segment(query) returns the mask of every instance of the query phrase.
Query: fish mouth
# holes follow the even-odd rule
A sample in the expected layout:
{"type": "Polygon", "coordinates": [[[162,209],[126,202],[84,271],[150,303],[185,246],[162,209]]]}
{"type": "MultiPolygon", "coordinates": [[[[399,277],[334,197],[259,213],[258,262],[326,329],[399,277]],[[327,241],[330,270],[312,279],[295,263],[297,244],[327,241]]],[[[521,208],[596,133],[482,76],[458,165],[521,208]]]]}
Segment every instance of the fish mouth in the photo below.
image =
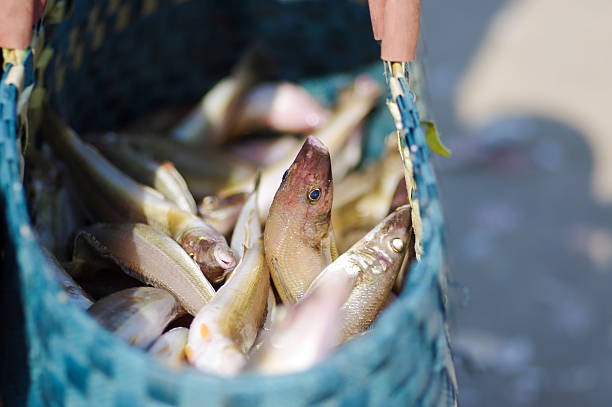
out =
{"type": "Polygon", "coordinates": [[[228,247],[222,245],[218,245],[213,248],[209,258],[202,262],[197,262],[205,276],[211,283],[216,284],[221,283],[232,269],[234,269],[237,264],[236,258],[232,250],[228,247]]]}
{"type": "Polygon", "coordinates": [[[311,135],[306,138],[306,139],[302,148],[302,149],[306,148],[308,149],[319,150],[317,151],[323,154],[329,154],[328,149],[324,143],[317,137],[311,135]]]}
{"type": "Polygon", "coordinates": [[[183,248],[197,264],[203,273],[210,282],[215,283],[221,282],[224,279],[227,272],[235,267],[237,263],[235,255],[225,241],[207,237],[198,228],[184,233],[180,240],[183,248]]]}
{"type": "Polygon", "coordinates": [[[236,260],[234,255],[230,248],[220,246],[216,246],[213,251],[213,257],[219,266],[225,270],[232,269],[236,266],[236,260]]]}

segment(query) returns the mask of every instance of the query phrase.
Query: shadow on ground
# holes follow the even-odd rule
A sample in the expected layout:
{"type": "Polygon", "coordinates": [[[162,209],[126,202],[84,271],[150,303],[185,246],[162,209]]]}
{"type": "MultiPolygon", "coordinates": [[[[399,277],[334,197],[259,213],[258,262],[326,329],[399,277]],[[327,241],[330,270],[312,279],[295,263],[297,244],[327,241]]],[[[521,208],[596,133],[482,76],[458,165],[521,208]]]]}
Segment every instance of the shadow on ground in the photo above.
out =
{"type": "MultiPolygon", "coordinates": [[[[478,87],[479,101],[507,102],[509,95],[497,95],[490,79],[487,86],[472,74],[470,88],[460,87],[475,58],[483,57],[481,46],[496,28],[490,24],[509,21],[497,18],[518,0],[467,0],[455,3],[431,0],[422,4],[422,29],[426,45],[425,66],[428,78],[432,112],[444,141],[454,151],[451,159],[435,159],[447,229],[448,257],[454,283],[451,289],[451,330],[457,365],[460,405],[470,407],[609,405],[612,381],[607,371],[611,361],[612,317],[608,301],[612,278],[612,208],[595,199],[591,188],[596,157],[602,158],[602,150],[576,121],[577,116],[542,114],[545,110],[531,109],[538,100],[556,106],[550,99],[555,93],[538,94],[526,81],[516,102],[533,104],[515,107],[523,112],[521,116],[502,111],[498,117],[486,117],[488,124],[476,130],[469,130],[457,117],[458,91],[469,92],[478,87]]],[[[542,45],[550,38],[547,27],[555,28],[556,11],[540,2],[531,8],[541,14],[529,16],[530,21],[540,21],[542,34],[535,32],[533,40],[542,45]]],[[[579,84],[582,78],[601,80],[585,71],[566,74],[551,71],[550,75],[562,76],[558,83],[579,84]]],[[[574,42],[566,44],[569,53],[597,32],[572,26],[574,42]]],[[[560,103],[580,104],[588,111],[595,111],[592,99],[565,94],[560,103]]],[[[516,60],[527,45],[505,37],[512,46],[500,52],[519,52],[510,61],[516,60]]],[[[487,74],[504,81],[498,69],[487,74]]],[[[530,60],[521,59],[521,66],[529,66],[530,60]]],[[[542,46],[543,59],[551,54],[542,46]]],[[[516,30],[521,31],[521,23],[513,21],[516,30]]],[[[604,2],[589,1],[591,8],[604,2]]],[[[569,3],[557,5],[567,11],[569,3]]],[[[555,59],[546,62],[555,67],[555,59]]]]}
{"type": "Polygon", "coordinates": [[[612,356],[608,351],[612,331],[608,301],[612,278],[612,244],[610,208],[600,206],[590,198],[589,184],[592,168],[592,155],[580,134],[558,123],[532,118],[514,118],[497,121],[486,127],[469,154],[464,153],[438,166],[448,234],[449,260],[455,283],[451,296],[454,306],[451,318],[463,406],[498,406],[531,405],[545,406],[604,405],[612,380],[607,372],[612,356]],[[522,134],[521,139],[509,141],[503,136],[509,132],[522,134]]]}

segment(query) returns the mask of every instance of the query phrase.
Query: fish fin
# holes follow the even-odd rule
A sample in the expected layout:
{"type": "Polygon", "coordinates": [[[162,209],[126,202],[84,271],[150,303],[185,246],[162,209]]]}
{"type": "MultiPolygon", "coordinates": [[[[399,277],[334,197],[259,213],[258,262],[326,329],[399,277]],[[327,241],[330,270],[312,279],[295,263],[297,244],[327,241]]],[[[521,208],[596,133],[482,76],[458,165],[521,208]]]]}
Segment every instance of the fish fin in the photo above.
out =
{"type": "Polygon", "coordinates": [[[168,201],[168,199],[156,189],[153,188],[146,185],[141,185],[142,189],[148,193],[155,196],[157,198],[166,201],[168,201]]]}
{"type": "Polygon", "coordinates": [[[321,240],[320,250],[322,257],[324,261],[324,266],[329,265],[336,258],[338,253],[336,247],[335,238],[331,229],[327,236],[321,240]]]}
{"type": "Polygon", "coordinates": [[[277,291],[281,297],[282,298],[290,298],[290,295],[287,287],[284,281],[280,272],[280,270],[277,259],[273,257],[271,263],[272,261],[273,268],[278,280],[280,287],[276,287],[277,291]]]}
{"type": "Polygon", "coordinates": [[[245,231],[243,244],[242,244],[244,249],[243,251],[243,255],[246,250],[251,244],[250,240],[248,223],[247,221],[244,226],[244,229],[245,231]]]}
{"type": "Polygon", "coordinates": [[[330,223],[330,249],[331,261],[333,262],[337,258],[339,254],[337,246],[336,241],[335,233],[332,225],[330,223]]]}
{"type": "Polygon", "coordinates": [[[253,192],[255,195],[255,205],[254,203],[255,209],[255,213],[259,215],[259,198],[260,184],[262,176],[263,171],[260,167],[257,172],[254,188],[253,192]]]}
{"type": "Polygon", "coordinates": [[[253,193],[257,194],[258,192],[261,179],[263,170],[261,169],[263,168],[258,168],[254,182],[254,184],[253,193]]]}

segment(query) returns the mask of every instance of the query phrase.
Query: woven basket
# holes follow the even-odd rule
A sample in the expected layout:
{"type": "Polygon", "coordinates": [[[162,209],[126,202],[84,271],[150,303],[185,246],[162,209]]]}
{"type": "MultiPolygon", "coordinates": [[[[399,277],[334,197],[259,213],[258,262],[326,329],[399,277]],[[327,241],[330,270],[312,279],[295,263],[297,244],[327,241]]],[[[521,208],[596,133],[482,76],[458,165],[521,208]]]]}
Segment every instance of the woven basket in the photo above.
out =
{"type": "MultiPolygon", "coordinates": [[[[346,81],[347,73],[368,70],[384,81],[390,75],[378,59],[378,47],[372,38],[367,6],[358,1],[250,1],[140,0],[130,1],[50,0],[27,55],[4,70],[0,87],[0,177],[6,226],[4,262],[7,269],[4,302],[10,339],[9,366],[14,366],[5,382],[6,405],[95,406],[456,406],[456,385],[447,332],[442,220],[435,179],[419,118],[404,73],[389,97],[400,108],[394,119],[402,138],[403,151],[417,185],[413,200],[418,203],[422,220],[421,259],[413,264],[403,293],[375,324],[371,333],[347,343],[324,362],[305,372],[275,377],[246,375],[227,380],[188,369],[170,371],[140,350],[130,347],[101,328],[88,315],[69,303],[47,269],[29,219],[21,178],[19,149],[27,138],[26,124],[34,119],[44,97],[78,130],[105,130],[153,108],[196,100],[231,69],[243,49],[254,41],[264,45],[282,65],[278,76],[304,83],[318,98],[329,96],[346,81]],[[19,331],[22,312],[25,328],[19,331]]],[[[382,137],[394,124],[382,102],[370,123],[369,153],[381,147],[382,137]]]]}

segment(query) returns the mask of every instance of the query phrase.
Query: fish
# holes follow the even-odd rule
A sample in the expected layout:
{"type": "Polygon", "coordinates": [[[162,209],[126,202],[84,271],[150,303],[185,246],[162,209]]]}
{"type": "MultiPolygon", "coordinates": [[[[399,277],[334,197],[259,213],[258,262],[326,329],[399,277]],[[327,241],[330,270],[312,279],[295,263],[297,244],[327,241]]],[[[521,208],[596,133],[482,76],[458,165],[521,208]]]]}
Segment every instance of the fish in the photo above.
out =
{"type": "Polygon", "coordinates": [[[234,229],[241,211],[249,195],[244,192],[239,192],[228,196],[214,195],[205,196],[198,207],[199,214],[204,220],[222,234],[227,237],[234,229]]]}
{"type": "Polygon", "coordinates": [[[368,328],[385,304],[393,286],[407,251],[411,226],[411,207],[406,205],[400,207],[385,218],[360,240],[323,270],[308,289],[306,296],[321,286],[325,286],[338,279],[344,279],[351,287],[350,295],[342,307],[341,329],[342,333],[340,344],[359,334],[368,328]]]}
{"type": "Polygon", "coordinates": [[[386,139],[386,147],[382,158],[360,170],[349,174],[343,181],[338,183],[336,191],[336,198],[332,212],[332,222],[338,237],[338,248],[341,253],[348,249],[365,234],[386,216],[398,183],[404,179],[403,170],[403,164],[397,146],[397,138],[396,134],[390,134],[386,139]],[[354,187],[360,182],[361,186],[354,187]],[[356,195],[359,190],[360,194],[356,195]]]}
{"type": "Polygon", "coordinates": [[[176,297],[182,306],[189,314],[194,315],[214,296],[215,290],[201,272],[194,260],[172,239],[148,225],[136,223],[134,224],[95,224],[79,231],[75,239],[73,259],[73,265],[76,273],[83,275],[87,273],[88,263],[88,256],[80,255],[82,251],[94,250],[98,256],[113,261],[128,275],[146,284],[166,289],[176,297]]]}
{"type": "Polygon", "coordinates": [[[288,155],[299,149],[305,138],[306,137],[297,137],[293,135],[281,135],[277,137],[269,137],[245,138],[228,146],[231,151],[256,166],[261,168],[272,165],[278,161],[282,160],[288,155]]]}
{"type": "Polygon", "coordinates": [[[334,179],[337,180],[344,178],[350,171],[357,167],[361,160],[363,147],[364,125],[360,124],[355,129],[352,135],[350,135],[344,146],[332,157],[332,171],[334,175],[334,179]]]}
{"type": "Polygon", "coordinates": [[[332,262],[335,252],[333,233],[330,220],[333,197],[333,186],[330,157],[327,147],[317,137],[309,136],[286,173],[274,197],[264,231],[265,258],[276,289],[283,303],[294,303],[300,299],[308,287],[321,270],[332,262]]]}
{"type": "MultiPolygon", "coordinates": [[[[382,93],[381,86],[367,75],[357,77],[349,91],[350,97],[343,98],[343,103],[339,104],[328,121],[311,135],[323,141],[328,148],[331,158],[335,157],[344,147],[347,141],[361,122],[374,107],[378,98],[382,93]]],[[[286,158],[266,167],[261,171],[260,190],[258,201],[258,208],[262,222],[266,220],[275,193],[278,188],[284,172],[292,163],[292,158],[298,154],[300,147],[299,145],[291,154],[287,154],[286,158]]],[[[254,176],[236,183],[220,191],[225,193],[250,190],[256,176],[254,176]]]]}
{"type": "Polygon", "coordinates": [[[81,286],[77,284],[71,276],[66,271],[53,255],[45,248],[41,246],[41,250],[48,266],[51,271],[55,281],[59,283],[67,294],[70,301],[83,310],[87,310],[94,302],[92,298],[85,292],[81,286]]]}
{"type": "Polygon", "coordinates": [[[214,146],[208,146],[204,149],[199,149],[181,143],[173,139],[154,133],[110,133],[99,135],[93,134],[87,139],[95,141],[100,140],[118,148],[125,144],[135,151],[146,155],[159,162],[172,162],[185,180],[191,193],[198,199],[208,195],[215,194],[231,185],[245,181],[251,182],[257,171],[257,166],[251,162],[230,151],[214,146]]]}
{"type": "Polygon", "coordinates": [[[238,217],[232,236],[230,243],[230,246],[236,255],[237,258],[241,258],[244,254],[246,247],[248,247],[262,236],[262,228],[257,208],[257,195],[258,187],[257,185],[242,208],[238,217]]]}
{"type": "Polygon", "coordinates": [[[177,369],[183,366],[187,363],[185,356],[184,348],[187,342],[188,329],[184,327],[178,327],[169,330],[158,338],[153,344],[148,351],[154,357],[167,366],[177,369]]]}
{"type": "MultiPolygon", "coordinates": [[[[399,295],[401,292],[405,283],[408,273],[413,262],[416,258],[415,235],[414,228],[411,228],[410,231],[406,254],[393,287],[393,294],[399,295]]],[[[398,207],[409,204],[409,200],[406,183],[404,178],[399,180],[399,182],[393,196],[389,210],[389,214],[396,210],[398,207]]]]}
{"type": "Polygon", "coordinates": [[[207,92],[195,108],[170,131],[171,137],[186,144],[197,145],[203,145],[218,144],[225,141],[229,133],[229,128],[236,119],[236,114],[250,90],[261,80],[267,70],[266,66],[269,62],[259,48],[251,48],[240,59],[237,65],[229,76],[222,79],[207,92]]]}
{"type": "MultiPolygon", "coordinates": [[[[336,183],[336,191],[338,194],[334,204],[335,207],[342,207],[367,195],[374,189],[379,188],[383,177],[391,178],[392,182],[385,179],[385,185],[392,185],[386,189],[392,194],[399,180],[403,178],[403,168],[401,159],[397,145],[397,135],[393,132],[388,135],[385,139],[385,149],[382,156],[377,160],[368,162],[361,168],[346,175],[343,179],[336,183]]],[[[384,216],[384,211],[379,220],[384,216]]],[[[388,207],[388,202],[385,208],[385,211],[388,207]]]]}
{"type": "Polygon", "coordinates": [[[253,345],[249,353],[252,354],[259,349],[270,334],[273,325],[282,318],[280,308],[277,304],[274,292],[271,286],[270,288],[266,308],[266,316],[261,328],[258,333],[253,345]]]}
{"type": "Polygon", "coordinates": [[[67,260],[70,253],[70,245],[71,239],[81,223],[85,220],[86,216],[77,203],[71,193],[70,178],[62,166],[54,158],[48,145],[42,145],[40,149],[33,147],[29,149],[28,156],[26,160],[26,174],[27,180],[24,185],[27,192],[28,206],[33,226],[40,244],[46,248],[61,261],[67,260]]]}
{"type": "Polygon", "coordinates": [[[194,214],[198,213],[195,201],[189,189],[185,180],[171,162],[165,161],[161,163],[157,162],[141,153],[132,150],[127,143],[120,146],[100,141],[93,144],[113,165],[138,182],[148,186],[152,187],[162,194],[166,199],[172,202],[180,209],[194,214]]]}
{"type": "Polygon", "coordinates": [[[270,130],[282,133],[288,133],[307,134],[317,129],[327,121],[330,115],[329,111],[322,106],[315,98],[302,87],[287,81],[280,82],[269,82],[256,85],[246,96],[238,108],[228,127],[228,138],[261,130],[270,130]]]}
{"type": "Polygon", "coordinates": [[[190,363],[201,370],[223,376],[232,376],[238,373],[246,363],[248,352],[252,346],[265,317],[266,306],[270,288],[270,280],[268,271],[264,263],[263,245],[260,238],[248,247],[235,270],[209,303],[201,309],[195,317],[190,327],[185,353],[190,363]]]}
{"type": "Polygon", "coordinates": [[[268,375],[281,375],[304,370],[327,357],[336,347],[341,337],[341,307],[350,293],[350,286],[344,278],[329,279],[328,284],[318,286],[296,304],[283,306],[287,315],[273,322],[271,330],[259,349],[253,353],[243,371],[248,372],[256,372],[268,375]]]}
{"type": "Polygon", "coordinates": [[[188,254],[195,260],[206,277],[212,282],[222,281],[227,271],[235,267],[236,260],[224,237],[217,231],[203,220],[191,213],[181,210],[154,190],[138,183],[111,164],[94,148],[80,139],[73,130],[63,125],[51,112],[47,112],[43,132],[55,155],[65,163],[79,192],[78,196],[92,219],[112,223],[146,223],[167,234],[179,243],[188,254]]]}
{"type": "Polygon", "coordinates": [[[134,346],[144,349],[148,348],[161,334],[167,325],[184,311],[174,296],[167,291],[159,288],[149,287],[138,287],[120,291],[103,298],[96,302],[88,309],[88,313],[102,326],[123,340],[134,346]]]}

